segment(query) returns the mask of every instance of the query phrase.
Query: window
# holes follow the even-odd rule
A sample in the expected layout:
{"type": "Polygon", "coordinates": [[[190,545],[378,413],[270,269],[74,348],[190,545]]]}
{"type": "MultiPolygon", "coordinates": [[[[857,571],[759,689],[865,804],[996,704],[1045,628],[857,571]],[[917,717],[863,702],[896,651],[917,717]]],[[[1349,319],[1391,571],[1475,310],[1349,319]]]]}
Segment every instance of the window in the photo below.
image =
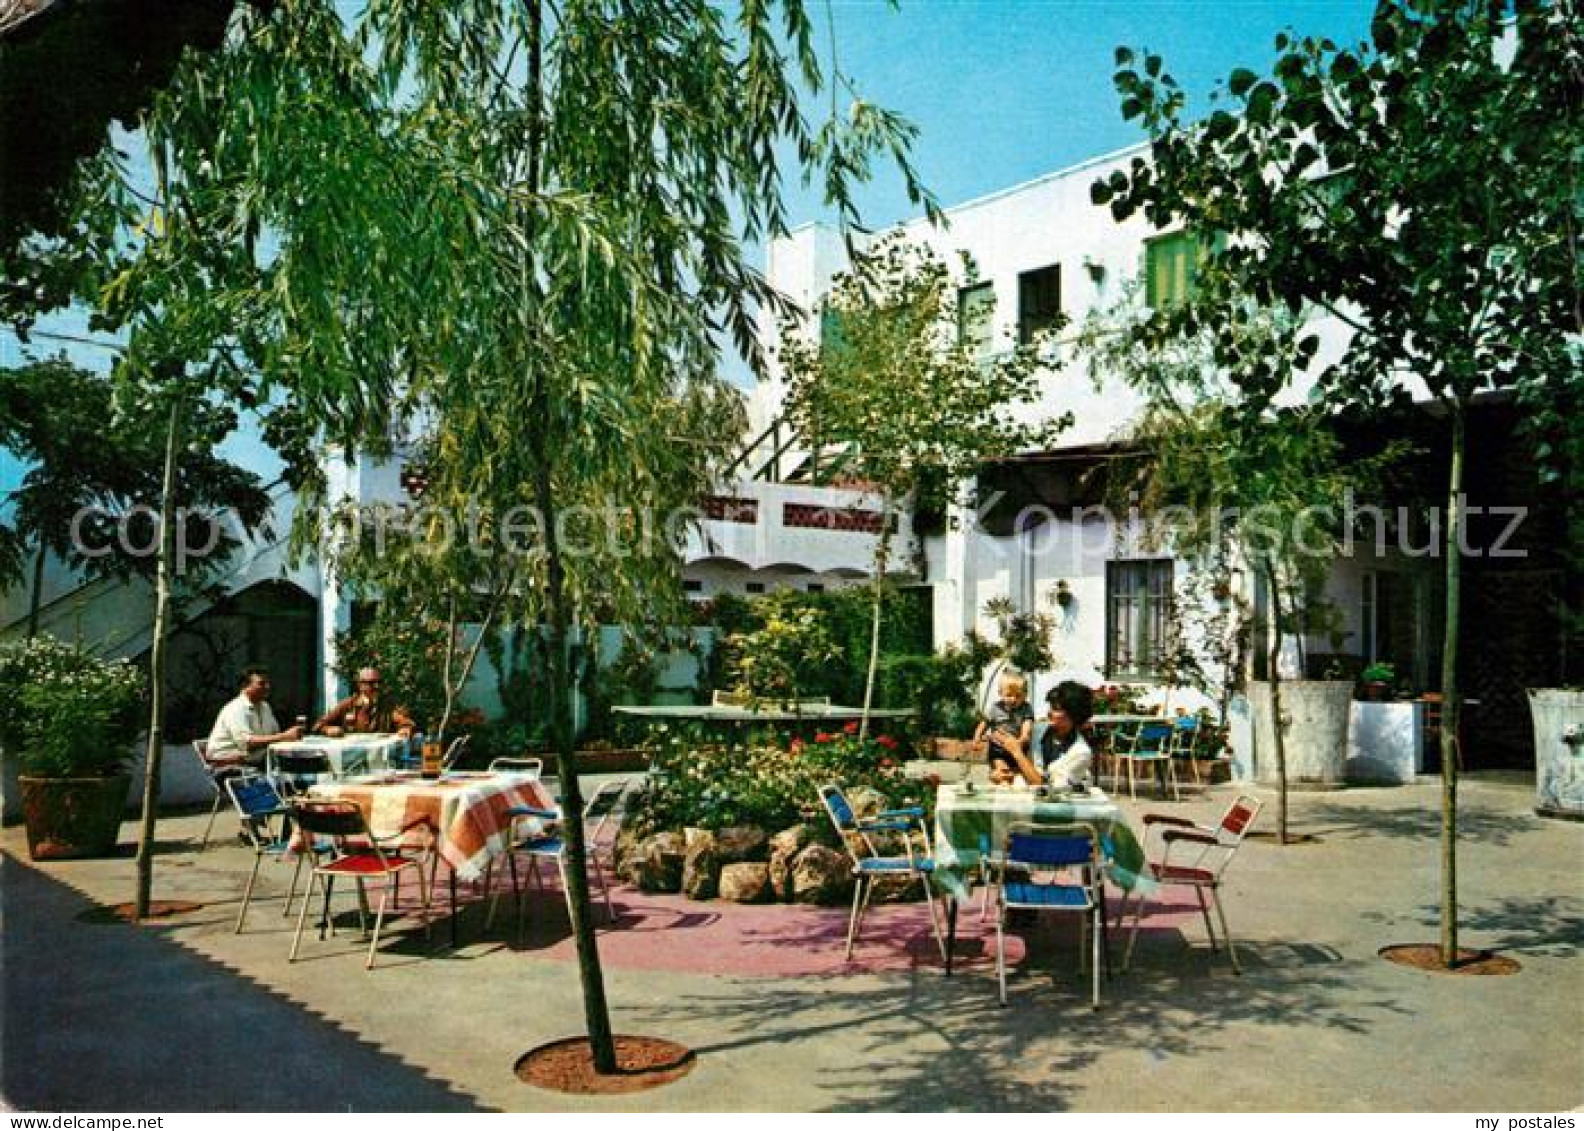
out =
{"type": "Polygon", "coordinates": [[[827,303],[821,308],[820,325],[820,347],[822,355],[835,354],[843,351],[848,347],[844,325],[844,314],[827,303]]]}
{"type": "Polygon", "coordinates": [[[1050,266],[1019,274],[1019,344],[1028,344],[1039,332],[1055,327],[1059,322],[1061,313],[1060,290],[1060,265],[1050,266]]]}
{"type": "Polygon", "coordinates": [[[1160,309],[1183,302],[1190,296],[1197,267],[1196,238],[1189,232],[1184,231],[1158,237],[1147,241],[1145,249],[1146,261],[1146,300],[1151,309],[1160,309]]]}
{"type": "Polygon", "coordinates": [[[1111,562],[1107,564],[1107,678],[1151,678],[1159,676],[1172,594],[1173,563],[1171,559],[1111,562]]]}
{"type": "Polygon", "coordinates": [[[702,580],[696,579],[684,579],[683,584],[684,593],[693,594],[702,593],[704,588],[702,580]]]}
{"type": "Polygon", "coordinates": [[[991,352],[993,341],[993,318],[995,302],[993,284],[986,282],[959,289],[958,295],[958,341],[960,346],[974,358],[983,358],[991,352]]]}
{"type": "Polygon", "coordinates": [[[750,594],[764,594],[766,588],[764,582],[747,582],[745,589],[750,594]]]}
{"type": "Polygon", "coordinates": [[[812,593],[824,593],[826,586],[822,583],[808,583],[806,587],[806,591],[812,593]]]}

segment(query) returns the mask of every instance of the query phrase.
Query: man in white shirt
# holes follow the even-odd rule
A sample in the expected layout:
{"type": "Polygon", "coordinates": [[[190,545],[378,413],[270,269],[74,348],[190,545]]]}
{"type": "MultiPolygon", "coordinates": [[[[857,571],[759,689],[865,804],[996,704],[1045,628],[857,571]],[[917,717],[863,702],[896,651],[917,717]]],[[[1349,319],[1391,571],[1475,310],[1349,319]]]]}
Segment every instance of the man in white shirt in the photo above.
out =
{"type": "Polygon", "coordinates": [[[208,759],[239,759],[251,765],[263,765],[267,747],[274,742],[292,741],[302,737],[302,728],[295,726],[282,731],[267,701],[272,686],[266,669],[251,665],[243,672],[243,686],[240,694],[221,709],[210,735],[208,747],[208,759]]]}

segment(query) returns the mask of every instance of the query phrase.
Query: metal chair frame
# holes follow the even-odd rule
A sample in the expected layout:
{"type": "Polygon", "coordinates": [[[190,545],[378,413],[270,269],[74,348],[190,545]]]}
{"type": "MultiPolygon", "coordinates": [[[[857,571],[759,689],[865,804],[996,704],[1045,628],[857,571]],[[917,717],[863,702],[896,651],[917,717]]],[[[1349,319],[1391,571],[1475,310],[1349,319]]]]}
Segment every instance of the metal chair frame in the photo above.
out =
{"type": "MultiPolygon", "coordinates": [[[[1220,893],[1222,877],[1264,804],[1252,795],[1238,795],[1215,827],[1202,825],[1174,815],[1147,813],[1142,817],[1147,842],[1151,828],[1161,827],[1161,857],[1147,865],[1151,877],[1162,886],[1187,886],[1194,890],[1213,953],[1218,947],[1208,905],[1213,901],[1234,973],[1241,974],[1234,941],[1229,930],[1220,893]]],[[[1123,963],[1124,972],[1128,969],[1149,895],[1141,894],[1134,913],[1133,925],[1123,963]]],[[[1125,893],[1116,921],[1120,927],[1130,893],[1125,893]]]]}
{"type": "Polygon", "coordinates": [[[1103,889],[1106,864],[1099,834],[1092,825],[1081,823],[1050,825],[1020,822],[1010,826],[996,873],[996,946],[999,1004],[1006,1006],[1005,930],[1010,910],[1079,913],[1079,970],[1083,973],[1087,948],[1092,985],[1091,1007],[1099,1008],[1102,945],[1106,932],[1103,889]],[[1080,884],[1035,881],[1035,874],[1058,875],[1080,869],[1080,884]],[[1010,879],[1009,872],[1027,873],[1027,879],[1010,879]]]}
{"type": "Polygon", "coordinates": [[[471,735],[461,735],[451,741],[442,759],[442,770],[448,771],[454,768],[465,754],[470,741],[471,735]]]}
{"type": "MultiPolygon", "coordinates": [[[[388,852],[372,834],[360,808],[352,802],[297,799],[289,809],[302,837],[327,837],[333,854],[327,863],[315,863],[299,917],[288,961],[295,962],[316,884],[323,884],[324,899],[319,938],[324,939],[327,928],[333,936],[334,925],[329,912],[334,879],[342,875],[353,879],[357,886],[360,927],[368,934],[366,881],[383,877],[384,881],[364,968],[372,970],[388,903],[393,895],[399,897],[399,876],[408,868],[418,869],[426,939],[432,937],[429,890],[434,878],[424,879],[421,858],[406,856],[400,849],[388,852]]],[[[420,828],[428,832],[431,848],[434,834],[427,821],[422,819],[405,826],[397,835],[403,837],[420,828]]]]}
{"type": "MultiPolygon", "coordinates": [[[[531,865],[535,888],[542,893],[545,885],[539,867],[540,860],[553,860],[557,867],[570,914],[571,908],[566,866],[566,840],[562,827],[564,816],[561,810],[521,806],[507,810],[512,818],[512,843],[506,854],[516,908],[519,939],[525,932],[525,903],[516,858],[518,853],[526,854],[531,865]]],[[[632,779],[612,779],[600,785],[585,803],[582,815],[585,831],[586,858],[592,869],[606,907],[608,920],[614,924],[616,916],[600,850],[604,833],[614,819],[618,825],[623,811],[622,801],[632,779]]],[[[492,897],[485,925],[487,931],[493,922],[499,899],[498,890],[492,897]]]]}
{"type": "MultiPolygon", "coordinates": [[[[1136,782],[1135,767],[1140,763],[1154,766],[1163,771],[1171,786],[1174,800],[1180,800],[1180,790],[1172,754],[1172,746],[1175,736],[1175,727],[1171,721],[1163,719],[1138,725],[1129,736],[1130,741],[1125,749],[1119,746],[1113,748],[1113,757],[1117,759],[1115,771],[1120,772],[1120,762],[1126,761],[1130,799],[1136,800],[1136,782]]],[[[1162,794],[1166,787],[1162,779],[1162,794]]]]}
{"type": "Polygon", "coordinates": [[[537,780],[542,777],[544,762],[540,757],[499,757],[490,762],[487,772],[518,774],[537,780]]]}
{"type": "Polygon", "coordinates": [[[219,810],[228,797],[224,784],[231,778],[254,772],[240,755],[224,759],[211,759],[208,754],[209,741],[205,739],[194,739],[191,743],[192,748],[199,760],[214,792],[214,798],[200,845],[200,852],[206,851],[219,810]]]}
{"type": "Polygon", "coordinates": [[[918,879],[923,886],[932,927],[943,961],[948,957],[931,884],[935,863],[927,850],[929,835],[923,821],[923,809],[916,807],[887,810],[868,818],[858,818],[840,785],[829,783],[819,788],[821,800],[851,861],[855,885],[846,943],[846,958],[851,958],[859,926],[865,913],[876,881],[886,875],[903,875],[918,879]],[[904,856],[882,855],[873,837],[881,833],[901,835],[904,856]],[[920,848],[915,848],[913,836],[916,832],[922,839],[920,848]]]}
{"type": "Polygon", "coordinates": [[[241,934],[263,860],[267,857],[283,861],[287,855],[296,855],[296,861],[282,914],[284,918],[290,914],[305,857],[329,849],[311,840],[305,841],[300,851],[288,820],[290,810],[268,777],[255,771],[249,771],[226,780],[225,787],[229,798],[238,815],[243,832],[254,849],[254,860],[237,918],[235,932],[241,934]],[[279,828],[271,828],[271,820],[277,817],[284,818],[279,828]]]}

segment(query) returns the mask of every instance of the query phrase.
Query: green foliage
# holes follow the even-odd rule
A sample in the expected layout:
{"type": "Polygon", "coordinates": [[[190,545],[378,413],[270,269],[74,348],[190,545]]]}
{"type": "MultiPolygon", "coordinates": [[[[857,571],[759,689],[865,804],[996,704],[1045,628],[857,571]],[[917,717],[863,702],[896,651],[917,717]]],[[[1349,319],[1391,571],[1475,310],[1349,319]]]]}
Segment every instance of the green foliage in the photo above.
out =
{"type": "Polygon", "coordinates": [[[14,757],[22,773],[47,777],[103,776],[121,771],[129,760],[131,744],[137,736],[145,686],[144,676],[127,661],[104,662],[81,648],[41,635],[27,642],[0,644],[0,741],[9,757],[14,757]]]}
{"type": "MultiPolygon", "coordinates": [[[[992,646],[994,656],[1004,661],[1019,672],[1030,674],[1048,670],[1057,664],[1049,639],[1057,626],[1052,614],[1020,610],[1006,597],[997,597],[986,603],[983,611],[996,622],[998,641],[992,646]]],[[[970,644],[971,649],[983,648],[983,642],[977,641],[970,644]]]]}
{"type": "Polygon", "coordinates": [[[970,738],[977,722],[975,706],[980,676],[990,658],[970,640],[960,644],[949,644],[936,654],[910,654],[882,657],[878,674],[878,702],[885,707],[911,707],[914,711],[911,728],[920,737],[970,738]]]}
{"type": "MultiPolygon", "coordinates": [[[[11,505],[0,525],[9,535],[0,544],[43,546],[72,565],[94,576],[153,576],[155,555],[127,551],[128,546],[144,550],[157,542],[155,513],[161,506],[161,469],[166,417],[131,398],[117,398],[112,380],[78,368],[62,356],[0,371],[0,446],[32,466],[9,497],[11,505]],[[125,539],[117,539],[117,524],[125,523],[125,539]]],[[[201,404],[188,414],[188,447],[179,460],[174,505],[184,508],[183,567],[201,575],[224,563],[237,546],[236,533],[253,529],[268,511],[269,499],[257,476],[213,454],[217,444],[236,427],[236,411],[228,405],[201,404]]],[[[22,563],[0,556],[0,578],[18,576],[22,563]]]]}
{"type": "Polygon", "coordinates": [[[1365,666],[1359,676],[1360,681],[1366,683],[1379,683],[1396,684],[1397,676],[1394,664],[1386,662],[1377,661],[1365,666]]]}
{"type": "Polygon", "coordinates": [[[854,723],[841,733],[819,733],[813,741],[754,743],[742,748],[703,744],[687,732],[655,727],[654,777],[635,817],[644,828],[654,830],[696,827],[715,829],[750,823],[773,833],[801,822],[821,821],[818,787],[834,780],[848,787],[870,786],[898,805],[923,794],[923,787],[902,777],[900,743],[887,735],[860,741],[854,723]]]}
{"type": "Polygon", "coordinates": [[[446,691],[442,675],[441,657],[449,644],[449,627],[445,622],[420,615],[410,615],[389,601],[382,603],[375,617],[357,630],[338,634],[336,673],[348,686],[354,684],[356,672],[363,667],[377,667],[382,674],[384,694],[393,702],[406,708],[423,728],[436,726],[446,706],[446,691]]]}
{"type": "Polygon", "coordinates": [[[763,626],[751,632],[730,637],[727,642],[733,656],[734,689],[746,696],[750,704],[789,705],[810,694],[811,675],[834,663],[841,655],[820,612],[794,600],[783,600],[773,594],[765,600],[765,620],[763,626]]]}

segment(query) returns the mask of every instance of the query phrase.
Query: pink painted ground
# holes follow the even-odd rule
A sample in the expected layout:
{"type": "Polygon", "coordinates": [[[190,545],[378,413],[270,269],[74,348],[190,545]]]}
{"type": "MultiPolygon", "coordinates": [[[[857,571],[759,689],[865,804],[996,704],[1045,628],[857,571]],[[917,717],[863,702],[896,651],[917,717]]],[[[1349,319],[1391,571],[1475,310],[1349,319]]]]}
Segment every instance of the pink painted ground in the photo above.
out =
{"type": "MultiPolygon", "coordinates": [[[[779,905],[741,905],[717,900],[702,902],[617,885],[612,891],[618,921],[610,926],[596,890],[595,905],[601,957],[606,966],[622,969],[776,977],[816,977],[847,973],[874,973],[941,967],[925,904],[873,904],[865,917],[851,962],[843,956],[849,909],[779,905]]],[[[531,888],[524,894],[528,926],[519,944],[509,888],[503,893],[492,937],[505,938],[529,955],[571,962],[576,959],[566,908],[559,889],[551,881],[542,893],[531,888]]],[[[1008,964],[1019,965],[1031,951],[1036,963],[1076,962],[1077,927],[1071,916],[1046,916],[1007,933],[1008,964]]],[[[958,969],[993,968],[995,945],[993,918],[981,924],[977,896],[960,912],[954,964],[958,969]]],[[[1176,928],[1198,916],[1195,903],[1157,903],[1143,925],[1145,932],[1176,928]]],[[[1113,936],[1113,954],[1119,962],[1125,933],[1113,936]]]]}

